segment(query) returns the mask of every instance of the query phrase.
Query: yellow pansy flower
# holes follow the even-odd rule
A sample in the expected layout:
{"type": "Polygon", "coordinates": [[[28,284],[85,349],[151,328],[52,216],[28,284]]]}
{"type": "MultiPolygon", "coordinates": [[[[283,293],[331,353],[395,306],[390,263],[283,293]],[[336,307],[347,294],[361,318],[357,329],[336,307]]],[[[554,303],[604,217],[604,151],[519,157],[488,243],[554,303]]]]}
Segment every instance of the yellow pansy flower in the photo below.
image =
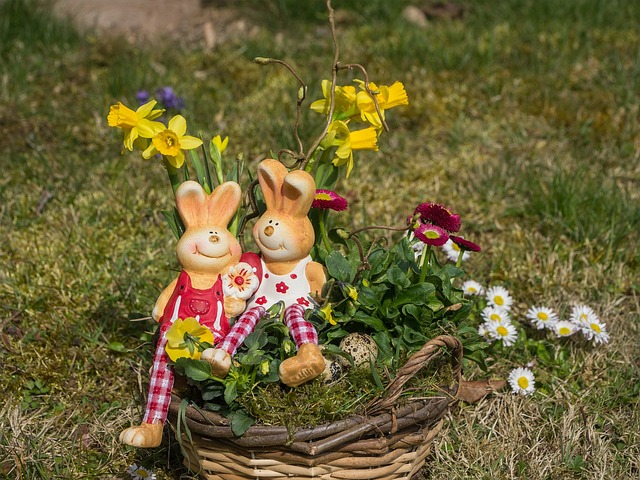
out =
{"type": "Polygon", "coordinates": [[[180,168],[183,164],[185,159],[183,150],[190,150],[199,147],[203,143],[201,139],[191,136],[185,135],[187,127],[185,118],[180,115],[176,115],[170,120],[167,128],[156,133],[152,138],[152,142],[149,146],[143,153],[143,157],[147,159],[159,153],[166,157],[170,164],[176,168],[180,168]]]}
{"type": "Polygon", "coordinates": [[[362,130],[350,131],[346,122],[340,121],[334,121],[330,125],[326,136],[322,143],[324,148],[334,147],[338,147],[335,153],[336,157],[331,162],[338,167],[346,164],[347,167],[346,176],[348,178],[353,167],[353,150],[369,150],[378,151],[377,138],[377,132],[375,128],[371,127],[362,130]]]}
{"type": "Polygon", "coordinates": [[[337,321],[334,318],[332,312],[332,308],[331,304],[328,304],[323,307],[320,311],[327,322],[328,322],[332,325],[337,325],[337,321]]]}
{"type": "MultiPolygon", "coordinates": [[[[356,94],[356,89],[352,86],[336,86],[335,93],[335,99],[334,116],[340,116],[346,118],[357,113],[356,94]]],[[[332,83],[328,79],[321,82],[324,99],[315,101],[309,106],[313,111],[327,115],[329,113],[331,92],[332,83]]]]}
{"type": "MultiPolygon", "coordinates": [[[[383,119],[384,119],[384,111],[393,107],[403,105],[409,105],[408,96],[402,83],[397,81],[390,86],[382,85],[378,87],[374,82],[369,82],[369,89],[373,92],[379,92],[375,97],[377,102],[383,119]]],[[[361,90],[357,95],[356,101],[363,121],[367,121],[377,129],[382,128],[382,121],[376,110],[375,104],[372,97],[366,90],[364,86],[364,82],[361,82],[361,90]]]]}
{"type": "Polygon", "coordinates": [[[135,112],[120,102],[111,106],[107,119],[109,126],[119,128],[124,131],[124,147],[131,151],[133,150],[134,143],[139,137],[146,138],[152,138],[159,131],[165,128],[161,122],[157,122],[151,121],[160,116],[165,111],[162,109],[152,109],[157,102],[153,100],[141,106],[135,112]]]}
{"type": "Polygon", "coordinates": [[[199,360],[202,352],[198,347],[198,345],[205,342],[213,345],[214,339],[213,332],[206,327],[202,325],[193,317],[189,317],[183,320],[178,318],[174,322],[164,335],[167,341],[165,349],[172,362],[184,357],[199,360]]]}

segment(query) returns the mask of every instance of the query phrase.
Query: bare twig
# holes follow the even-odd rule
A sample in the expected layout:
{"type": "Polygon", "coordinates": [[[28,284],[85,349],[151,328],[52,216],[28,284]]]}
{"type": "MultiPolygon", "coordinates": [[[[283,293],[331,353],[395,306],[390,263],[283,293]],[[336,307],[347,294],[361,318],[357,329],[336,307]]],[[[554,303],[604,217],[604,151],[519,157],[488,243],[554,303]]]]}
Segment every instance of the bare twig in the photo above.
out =
{"type": "Polygon", "coordinates": [[[275,63],[283,66],[289,70],[289,71],[301,85],[297,97],[296,119],[295,121],[293,131],[299,150],[298,157],[304,157],[304,148],[298,132],[301,116],[301,107],[306,97],[307,87],[305,83],[292,66],[283,60],[270,58],[258,57],[253,61],[261,65],[265,65],[275,63]]]}
{"type": "Polygon", "coordinates": [[[364,231],[377,229],[393,231],[404,231],[409,229],[409,227],[393,227],[377,225],[373,225],[371,226],[367,226],[357,229],[350,233],[350,237],[351,237],[360,233],[364,231]]]}
{"type": "Polygon", "coordinates": [[[258,210],[254,191],[259,182],[255,178],[250,184],[245,195],[245,198],[243,202],[243,207],[247,208],[250,207],[251,211],[244,216],[239,227],[239,232],[238,239],[242,249],[242,251],[245,251],[245,247],[244,238],[246,225],[248,221],[258,216],[258,210]]]}

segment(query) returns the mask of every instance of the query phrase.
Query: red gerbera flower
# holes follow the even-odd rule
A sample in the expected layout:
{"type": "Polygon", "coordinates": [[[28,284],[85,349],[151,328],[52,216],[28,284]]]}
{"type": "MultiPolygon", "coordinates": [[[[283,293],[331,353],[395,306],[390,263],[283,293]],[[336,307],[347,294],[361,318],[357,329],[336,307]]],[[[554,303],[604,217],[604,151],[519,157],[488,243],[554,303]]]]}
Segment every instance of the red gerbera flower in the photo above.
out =
{"type": "Polygon", "coordinates": [[[481,247],[478,245],[470,241],[463,238],[463,237],[451,235],[449,238],[463,251],[470,251],[477,252],[481,251],[481,247]]]}
{"type": "Polygon", "coordinates": [[[455,232],[459,231],[461,224],[461,220],[459,215],[453,213],[445,207],[443,205],[425,202],[419,205],[415,209],[414,214],[420,214],[420,219],[426,223],[431,223],[444,229],[449,232],[455,232]]]}
{"type": "Polygon", "coordinates": [[[442,228],[436,225],[430,224],[422,224],[414,230],[414,234],[419,240],[428,245],[436,246],[440,246],[444,245],[447,241],[449,237],[448,233],[442,228]]]}
{"type": "Polygon", "coordinates": [[[334,191],[322,189],[317,189],[314,200],[312,204],[312,208],[329,209],[336,211],[342,211],[347,209],[348,205],[347,200],[339,195],[334,191]]]}

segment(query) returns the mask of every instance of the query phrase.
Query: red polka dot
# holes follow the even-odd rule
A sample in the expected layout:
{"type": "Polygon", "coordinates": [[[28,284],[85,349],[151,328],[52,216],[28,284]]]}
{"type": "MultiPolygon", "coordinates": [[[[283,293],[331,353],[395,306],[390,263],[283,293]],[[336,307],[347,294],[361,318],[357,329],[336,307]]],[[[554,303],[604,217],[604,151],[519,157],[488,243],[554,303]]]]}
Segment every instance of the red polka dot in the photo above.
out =
{"type": "Polygon", "coordinates": [[[269,274],[267,273],[265,273],[264,277],[267,278],[269,278],[269,274]]]}
{"type": "Polygon", "coordinates": [[[297,274],[291,274],[290,277],[292,279],[297,279],[297,274]]]}

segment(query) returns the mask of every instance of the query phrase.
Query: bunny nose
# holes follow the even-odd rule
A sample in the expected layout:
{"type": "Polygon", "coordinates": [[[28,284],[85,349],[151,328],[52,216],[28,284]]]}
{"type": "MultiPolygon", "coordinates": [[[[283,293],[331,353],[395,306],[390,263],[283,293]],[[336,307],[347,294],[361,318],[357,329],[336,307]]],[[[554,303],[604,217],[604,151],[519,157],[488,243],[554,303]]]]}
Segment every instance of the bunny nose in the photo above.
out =
{"type": "Polygon", "coordinates": [[[265,235],[270,237],[274,232],[274,228],[271,226],[267,226],[264,231],[265,235]]]}
{"type": "Polygon", "coordinates": [[[220,241],[220,237],[217,235],[211,235],[209,238],[210,243],[215,244],[219,242],[220,241]]]}

